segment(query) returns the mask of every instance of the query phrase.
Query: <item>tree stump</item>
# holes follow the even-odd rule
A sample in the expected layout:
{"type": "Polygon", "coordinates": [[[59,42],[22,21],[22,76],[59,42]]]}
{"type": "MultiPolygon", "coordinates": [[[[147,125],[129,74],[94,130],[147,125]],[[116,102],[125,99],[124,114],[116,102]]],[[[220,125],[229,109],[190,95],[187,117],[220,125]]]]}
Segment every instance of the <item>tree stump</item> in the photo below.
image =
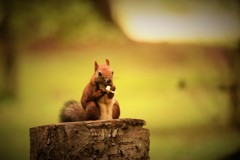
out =
{"type": "Polygon", "coordinates": [[[138,159],[144,160],[149,159],[149,145],[150,141],[149,138],[150,134],[148,129],[143,128],[143,124],[144,126],[146,121],[138,119],[118,119],[114,120],[85,121],[77,122],[60,123],[30,128],[30,160],[79,160],[97,160],[120,159],[118,160],[127,159],[138,159]]]}

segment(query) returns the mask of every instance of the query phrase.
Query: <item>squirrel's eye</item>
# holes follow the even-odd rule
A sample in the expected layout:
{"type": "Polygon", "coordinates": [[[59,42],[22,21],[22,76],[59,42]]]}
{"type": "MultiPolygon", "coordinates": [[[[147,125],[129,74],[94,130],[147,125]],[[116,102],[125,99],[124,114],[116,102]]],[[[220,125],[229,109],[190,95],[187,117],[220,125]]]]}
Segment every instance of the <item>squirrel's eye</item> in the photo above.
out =
{"type": "Polygon", "coordinates": [[[112,71],[112,76],[114,73],[114,71],[112,71]]]}
{"type": "Polygon", "coordinates": [[[99,71],[98,74],[98,76],[102,76],[102,72],[99,71]]]}

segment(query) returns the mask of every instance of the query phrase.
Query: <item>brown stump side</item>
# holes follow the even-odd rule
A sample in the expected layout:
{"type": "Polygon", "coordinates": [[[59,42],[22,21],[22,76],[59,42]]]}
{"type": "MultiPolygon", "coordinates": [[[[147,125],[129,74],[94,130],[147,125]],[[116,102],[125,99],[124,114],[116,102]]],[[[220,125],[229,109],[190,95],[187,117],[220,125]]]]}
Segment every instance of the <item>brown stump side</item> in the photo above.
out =
{"type": "Polygon", "coordinates": [[[30,159],[33,160],[75,160],[79,159],[84,160],[91,160],[95,159],[99,160],[112,159],[140,159],[144,160],[149,159],[149,145],[150,141],[149,138],[150,134],[148,129],[143,128],[142,126],[145,125],[145,121],[138,119],[119,119],[115,120],[97,121],[92,121],[74,122],[53,124],[49,125],[41,126],[30,128],[30,159]]]}

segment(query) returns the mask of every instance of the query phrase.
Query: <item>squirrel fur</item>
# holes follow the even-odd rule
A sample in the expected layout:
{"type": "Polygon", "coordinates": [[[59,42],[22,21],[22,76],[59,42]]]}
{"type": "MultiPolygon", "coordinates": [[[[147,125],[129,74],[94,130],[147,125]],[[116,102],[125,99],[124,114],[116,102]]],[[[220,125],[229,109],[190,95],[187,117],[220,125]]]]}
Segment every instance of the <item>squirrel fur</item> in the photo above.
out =
{"type": "Polygon", "coordinates": [[[99,65],[95,60],[94,69],[94,73],[89,82],[84,89],[80,102],[75,101],[71,100],[65,103],[60,113],[60,122],[69,122],[89,120],[103,120],[118,119],[120,115],[120,110],[118,102],[114,97],[115,93],[116,87],[113,83],[113,71],[110,67],[110,63],[108,59],[106,59],[106,64],[99,65]],[[105,89],[108,87],[111,89],[109,90],[105,89]]]}

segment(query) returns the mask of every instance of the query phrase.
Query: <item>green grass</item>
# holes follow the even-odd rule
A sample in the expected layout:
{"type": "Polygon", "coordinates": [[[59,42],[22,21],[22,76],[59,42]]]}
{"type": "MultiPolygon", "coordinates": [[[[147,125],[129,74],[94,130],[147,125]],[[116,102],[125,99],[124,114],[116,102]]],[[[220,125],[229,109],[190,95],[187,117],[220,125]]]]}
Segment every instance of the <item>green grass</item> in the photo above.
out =
{"type": "Polygon", "coordinates": [[[157,132],[156,131],[151,134],[151,148],[150,153],[152,159],[176,160],[203,160],[201,159],[208,160],[212,160],[221,158],[239,149],[240,145],[239,135],[239,131],[233,130],[228,128],[202,127],[194,128],[194,127],[190,129],[188,128],[183,128],[171,130],[161,130],[157,132]]]}
{"type": "Polygon", "coordinates": [[[95,59],[102,64],[108,57],[115,73],[115,77],[114,81],[117,87],[117,95],[121,108],[121,118],[140,118],[147,120],[147,127],[151,132],[151,146],[150,153],[151,159],[213,159],[218,158],[217,154],[221,155],[229,153],[239,147],[240,142],[235,140],[240,138],[235,132],[229,131],[219,134],[213,129],[206,128],[201,135],[197,131],[189,137],[185,135],[188,133],[182,129],[180,133],[173,129],[181,127],[189,128],[200,126],[226,126],[229,121],[229,99],[227,93],[219,90],[218,85],[222,84],[227,85],[231,82],[231,78],[227,64],[222,60],[220,55],[205,50],[200,46],[174,45],[152,45],[121,43],[123,44],[106,44],[90,46],[80,46],[78,50],[64,51],[23,51],[19,54],[18,65],[18,98],[15,102],[6,100],[0,102],[0,119],[2,123],[0,125],[0,139],[1,143],[0,147],[1,159],[29,159],[29,128],[35,126],[48,124],[58,122],[58,117],[59,111],[64,102],[70,99],[80,100],[83,88],[88,82],[93,72],[93,67],[95,59]],[[167,134],[158,134],[158,130],[166,130],[172,130],[167,134]],[[179,87],[180,80],[185,82],[185,88],[181,89],[179,87]],[[231,137],[230,139],[224,139],[224,136],[231,137]],[[222,152],[225,148],[226,152],[222,152]]]}

